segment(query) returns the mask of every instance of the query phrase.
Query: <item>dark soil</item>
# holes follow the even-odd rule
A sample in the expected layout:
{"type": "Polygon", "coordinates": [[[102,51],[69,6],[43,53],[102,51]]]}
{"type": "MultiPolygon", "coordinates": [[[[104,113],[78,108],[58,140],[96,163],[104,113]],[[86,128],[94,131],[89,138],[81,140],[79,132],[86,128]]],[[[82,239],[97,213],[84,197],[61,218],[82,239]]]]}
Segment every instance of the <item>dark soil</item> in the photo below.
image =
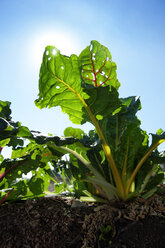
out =
{"type": "Polygon", "coordinates": [[[0,206],[0,248],[57,248],[105,248],[109,247],[114,248],[164,248],[165,240],[165,207],[163,199],[163,196],[155,195],[155,196],[146,201],[141,198],[133,202],[126,203],[116,202],[110,205],[92,204],[87,204],[84,206],[75,207],[75,202],[73,200],[60,197],[44,198],[39,198],[35,200],[29,200],[15,203],[5,204],[0,206]]]}

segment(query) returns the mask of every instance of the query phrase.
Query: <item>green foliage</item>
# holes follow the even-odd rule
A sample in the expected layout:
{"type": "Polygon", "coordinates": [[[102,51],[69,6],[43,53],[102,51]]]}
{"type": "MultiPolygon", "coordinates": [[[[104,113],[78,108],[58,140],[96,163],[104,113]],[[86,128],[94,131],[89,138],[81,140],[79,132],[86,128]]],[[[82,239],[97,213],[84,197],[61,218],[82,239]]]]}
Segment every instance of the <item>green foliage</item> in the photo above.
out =
{"type": "Polygon", "coordinates": [[[93,40],[91,44],[82,51],[79,56],[75,55],[68,56],[62,55],[57,48],[50,46],[46,47],[41,65],[39,83],[39,93],[38,98],[35,102],[37,107],[42,108],[60,106],[62,111],[67,114],[72,122],[76,124],[83,124],[89,122],[93,124],[94,128],[87,135],[82,129],[69,127],[65,129],[63,137],[53,136],[46,136],[37,131],[31,131],[19,122],[12,122],[11,117],[10,102],[6,102],[0,101],[0,145],[1,149],[6,146],[12,147],[12,152],[11,159],[5,159],[0,154],[0,198],[2,203],[5,200],[25,199],[32,197],[44,196],[48,193],[47,189],[51,179],[55,182],[54,186],[55,194],[61,194],[63,191],[76,196],[89,201],[99,201],[104,202],[116,199],[126,200],[132,197],[140,195],[147,197],[151,195],[157,190],[157,186],[164,181],[164,174],[159,165],[165,163],[165,156],[156,149],[165,139],[165,132],[160,128],[156,134],[151,134],[152,141],[150,146],[149,137],[145,131],[140,128],[140,121],[136,115],[141,108],[140,98],[133,96],[126,98],[120,98],[118,91],[120,84],[117,78],[116,67],[108,48],[93,40]],[[62,183],[57,180],[56,176],[52,178],[52,166],[54,169],[55,173],[60,173],[62,179],[62,183]],[[31,171],[31,178],[26,178],[25,175],[31,171]]]}
{"type": "MultiPolygon", "coordinates": [[[[10,200],[25,199],[31,197],[43,196],[50,193],[47,190],[47,189],[52,179],[50,164],[54,165],[66,152],[61,149],[56,150],[56,146],[70,145],[78,140],[72,137],[68,137],[46,136],[42,135],[40,132],[30,131],[27,127],[21,126],[21,123],[15,123],[11,121],[7,122],[4,118],[0,118],[1,129],[0,130],[0,146],[2,150],[6,146],[12,147],[11,159],[4,159],[2,155],[0,155],[1,162],[0,169],[0,199],[4,199],[8,192],[10,192],[11,188],[15,190],[8,195],[7,199],[10,200]],[[26,176],[30,171],[32,174],[31,178],[27,178],[26,176]],[[24,141],[29,143],[24,147],[24,141]],[[54,148],[52,151],[52,145],[54,148]]],[[[63,184],[60,192],[66,190],[66,185],[63,184]]]]}
{"type": "MultiPolygon", "coordinates": [[[[59,50],[54,47],[46,47],[44,54],[40,72],[39,89],[39,97],[36,101],[36,105],[41,108],[48,107],[60,106],[63,112],[67,113],[70,119],[73,123],[80,124],[87,122],[91,122],[95,127],[95,131],[99,137],[96,142],[98,144],[88,149],[85,154],[78,152],[79,156],[74,152],[79,146],[77,143],[69,149],[71,163],[77,168],[79,178],[84,178],[83,172],[81,171],[82,163],[86,166],[89,171],[86,175],[85,181],[94,185],[99,195],[109,200],[118,197],[124,200],[145,190],[145,187],[151,178],[153,168],[157,161],[152,161],[154,151],[165,139],[165,133],[161,132],[157,135],[152,134],[152,143],[149,147],[149,138],[145,131],[141,130],[140,126],[140,122],[136,116],[137,111],[141,109],[140,99],[137,97],[119,98],[118,89],[120,84],[117,79],[116,68],[116,64],[112,61],[112,57],[108,49],[96,41],[92,41],[90,45],[81,52],[79,56],[73,55],[67,57],[61,54],[59,50]],[[140,179],[141,171],[143,172],[143,179],[145,183],[140,179]],[[82,157],[85,159],[84,163],[82,157]]],[[[72,138],[75,135],[72,130],[72,138]]],[[[162,181],[162,174],[160,177],[162,181]]]]}

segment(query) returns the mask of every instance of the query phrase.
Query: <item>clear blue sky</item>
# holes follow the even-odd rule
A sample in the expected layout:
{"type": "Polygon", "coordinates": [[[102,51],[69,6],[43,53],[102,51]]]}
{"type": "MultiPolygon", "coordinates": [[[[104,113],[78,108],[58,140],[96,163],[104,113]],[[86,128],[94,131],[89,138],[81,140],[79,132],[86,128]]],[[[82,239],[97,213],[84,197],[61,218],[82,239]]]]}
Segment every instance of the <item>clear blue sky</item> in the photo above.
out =
{"type": "MultiPolygon", "coordinates": [[[[0,0],[0,43],[1,47],[0,52],[0,99],[6,101],[11,101],[12,115],[14,121],[19,121],[30,129],[59,135],[63,135],[63,130],[68,126],[74,126],[69,120],[67,116],[60,112],[59,108],[46,109],[40,110],[35,106],[34,101],[37,97],[39,72],[43,52],[46,45],[53,45],[60,49],[62,53],[69,55],[73,53],[79,54],[81,50],[88,46],[91,40],[97,40],[104,45],[108,47],[117,66],[118,78],[121,84],[120,91],[120,96],[124,97],[138,94],[141,98],[142,106],[141,114],[139,111],[139,117],[142,122],[142,126],[148,133],[155,132],[159,128],[165,129],[165,0],[93,0],[62,0],[58,1],[54,0],[0,0]]],[[[87,130],[90,126],[83,127],[87,130]]]]}

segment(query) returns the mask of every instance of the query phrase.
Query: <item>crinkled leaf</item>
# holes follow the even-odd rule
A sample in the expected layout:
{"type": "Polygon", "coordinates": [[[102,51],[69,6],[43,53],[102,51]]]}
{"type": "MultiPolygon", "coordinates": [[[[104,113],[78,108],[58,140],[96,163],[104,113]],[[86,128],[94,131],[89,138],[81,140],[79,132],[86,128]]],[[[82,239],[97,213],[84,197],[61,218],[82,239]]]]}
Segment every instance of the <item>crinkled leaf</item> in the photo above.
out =
{"type": "MultiPolygon", "coordinates": [[[[83,104],[80,100],[77,94],[81,96],[83,95],[81,84],[81,80],[79,70],[78,62],[78,58],[76,55],[72,55],[69,57],[60,54],[60,51],[54,47],[48,46],[45,50],[43,57],[43,60],[40,71],[39,88],[39,97],[36,103],[37,107],[42,108],[48,107],[61,106],[62,111],[68,114],[72,122],[80,125],[83,121],[82,114],[83,116],[82,110],[83,104]]],[[[86,94],[85,98],[89,97],[86,94]]]]}
{"type": "Polygon", "coordinates": [[[140,123],[136,116],[137,111],[141,109],[141,105],[140,100],[138,97],[133,97],[124,98],[120,99],[123,105],[120,111],[114,115],[108,116],[106,119],[101,122],[101,127],[105,137],[106,137],[106,139],[111,148],[112,153],[114,152],[124,132],[127,128],[127,126],[132,125],[139,127],[140,123]]]}
{"type": "MultiPolygon", "coordinates": [[[[105,119],[109,116],[111,116],[118,112],[122,109],[122,103],[119,98],[119,95],[117,91],[112,85],[111,89],[109,86],[103,87],[97,87],[91,86],[91,88],[84,89],[84,91],[88,94],[89,98],[86,101],[86,103],[97,120],[98,121],[102,122],[105,117],[105,119]]],[[[89,115],[86,115],[85,109],[84,111],[84,119],[85,119],[92,123],[93,120],[91,120],[89,115]]]]}
{"type": "Polygon", "coordinates": [[[124,163],[126,163],[126,169],[128,174],[129,171],[129,177],[130,175],[137,164],[138,160],[144,155],[148,147],[149,146],[143,146],[143,143],[145,139],[145,135],[144,134],[141,130],[140,128],[133,124],[131,124],[127,126],[123,132],[120,138],[120,140],[115,151],[115,157],[116,163],[121,172],[124,166],[124,163]]]}
{"type": "Polygon", "coordinates": [[[90,51],[89,47],[85,49],[85,51],[80,54],[79,59],[75,54],[68,57],[61,55],[59,51],[54,47],[46,47],[43,57],[43,60],[40,71],[39,88],[39,97],[36,101],[36,105],[40,108],[57,106],[61,106],[62,111],[68,114],[71,121],[76,124],[82,124],[90,120],[91,117],[87,108],[89,107],[90,111],[96,118],[101,119],[109,114],[112,114],[112,112],[116,111],[116,108],[120,108],[121,103],[120,103],[116,89],[118,89],[119,84],[116,78],[116,67],[113,63],[108,60],[111,56],[107,48],[103,47],[97,42],[93,40],[92,45],[94,50],[97,50],[96,54],[95,67],[100,69],[98,75],[104,72],[100,71],[104,70],[112,76],[109,75],[104,85],[107,88],[101,87],[97,88],[91,83],[82,82],[82,76],[81,74],[84,66],[83,61],[85,56],[89,57],[90,51]],[[85,53],[88,49],[89,54],[85,53]],[[100,61],[99,56],[102,56],[100,61]],[[100,63],[102,59],[104,62],[100,63]]]}
{"type": "Polygon", "coordinates": [[[83,50],[79,56],[79,62],[81,70],[81,75],[82,81],[90,85],[92,84],[96,87],[103,86],[107,86],[107,85],[115,87],[117,89],[119,88],[120,84],[117,79],[116,71],[117,67],[115,63],[112,61],[112,57],[110,52],[108,48],[100,44],[99,42],[95,41],[91,41],[91,44],[83,50]]]}

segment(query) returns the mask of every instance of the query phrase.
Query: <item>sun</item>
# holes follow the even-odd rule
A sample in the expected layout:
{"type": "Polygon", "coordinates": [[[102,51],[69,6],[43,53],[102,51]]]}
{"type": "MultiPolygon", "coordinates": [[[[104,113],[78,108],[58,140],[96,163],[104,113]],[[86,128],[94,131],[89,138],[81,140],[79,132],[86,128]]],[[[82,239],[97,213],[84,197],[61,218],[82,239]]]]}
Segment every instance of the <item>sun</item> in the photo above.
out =
{"type": "Polygon", "coordinates": [[[51,30],[53,31],[42,31],[35,35],[32,40],[32,44],[30,49],[31,61],[33,64],[33,66],[37,66],[38,67],[41,65],[43,53],[44,53],[45,47],[49,45],[54,46],[58,49],[60,50],[61,54],[63,54],[69,56],[74,53],[74,54],[78,54],[79,53],[79,49],[77,45],[78,44],[79,44],[76,40],[75,36],[73,34],[69,34],[69,33],[65,31],[66,32],[55,31],[51,30]]]}

